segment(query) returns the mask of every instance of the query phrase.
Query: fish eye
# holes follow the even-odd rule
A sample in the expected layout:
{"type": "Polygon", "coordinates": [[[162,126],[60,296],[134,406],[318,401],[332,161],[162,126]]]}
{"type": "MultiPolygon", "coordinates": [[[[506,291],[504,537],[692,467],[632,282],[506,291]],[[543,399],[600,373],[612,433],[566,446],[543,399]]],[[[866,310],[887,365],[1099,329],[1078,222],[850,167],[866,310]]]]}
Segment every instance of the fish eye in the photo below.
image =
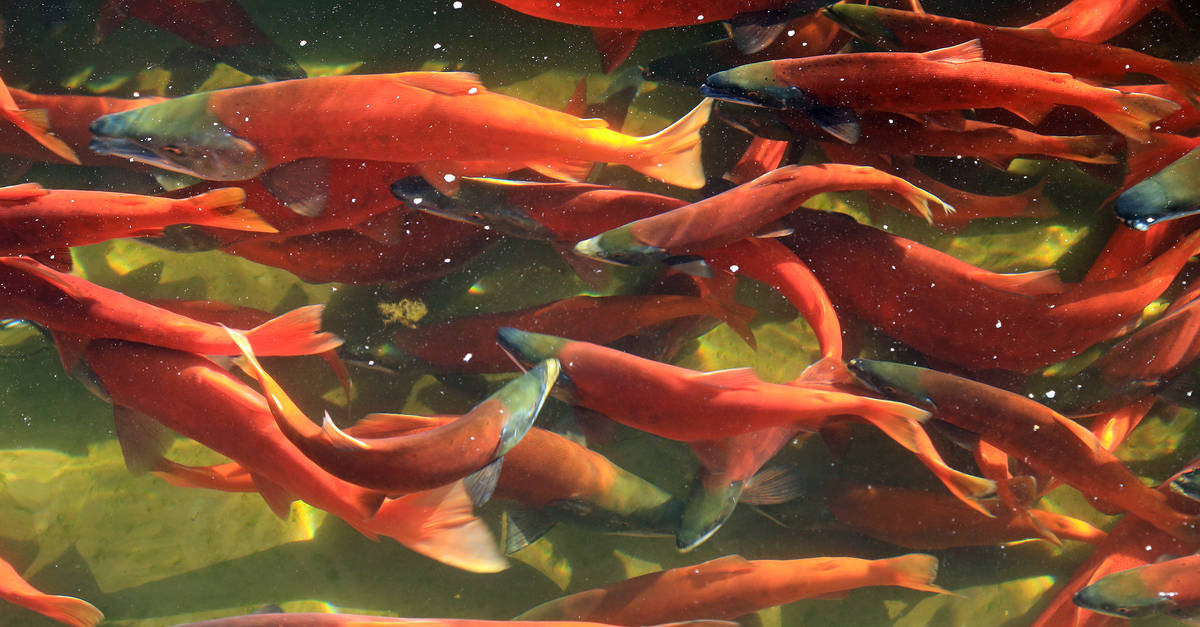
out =
{"type": "Polygon", "coordinates": [[[167,145],[162,147],[163,151],[169,154],[177,156],[181,156],[184,154],[183,150],[173,145],[167,145]]]}

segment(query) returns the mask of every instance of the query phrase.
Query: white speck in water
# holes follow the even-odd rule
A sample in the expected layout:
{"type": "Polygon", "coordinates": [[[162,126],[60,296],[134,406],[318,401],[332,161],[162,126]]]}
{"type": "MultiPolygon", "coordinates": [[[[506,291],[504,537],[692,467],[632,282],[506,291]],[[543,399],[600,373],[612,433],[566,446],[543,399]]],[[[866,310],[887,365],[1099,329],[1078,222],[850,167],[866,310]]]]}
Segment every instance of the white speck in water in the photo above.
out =
{"type": "Polygon", "coordinates": [[[451,263],[451,258],[444,258],[444,263],[451,263]]]}
{"type": "Polygon", "coordinates": [[[462,360],[464,363],[469,361],[473,358],[473,354],[472,353],[469,353],[465,354],[462,360]]]}
{"type": "Polygon", "coordinates": [[[795,36],[796,31],[793,29],[789,29],[786,34],[789,38],[795,36]]]}
{"type": "Polygon", "coordinates": [[[433,46],[434,50],[441,49],[441,47],[442,47],[440,43],[435,43],[433,46]]]}
{"type": "Polygon", "coordinates": [[[1056,390],[1050,390],[1044,393],[1046,397],[1051,399],[1055,398],[1056,394],[1056,390]]]}
{"type": "Polygon", "coordinates": [[[473,95],[479,92],[477,87],[471,87],[467,92],[468,94],[473,95]]]}
{"type": "Polygon", "coordinates": [[[456,176],[452,174],[446,173],[448,174],[445,174],[443,178],[444,178],[445,182],[449,183],[454,181],[456,180],[456,176]]]}
{"type": "Polygon", "coordinates": [[[704,20],[704,16],[703,14],[699,14],[697,17],[697,21],[702,21],[704,20]]]}
{"type": "Polygon", "coordinates": [[[140,98],[141,96],[140,92],[138,91],[136,91],[132,93],[132,97],[135,98],[140,98]]]}
{"type": "Polygon", "coordinates": [[[422,204],[424,198],[418,197],[412,200],[412,201],[414,205],[418,205],[422,204]]]}
{"type": "Polygon", "coordinates": [[[729,271],[734,273],[738,272],[740,268],[738,265],[734,264],[729,267],[729,271]]]}
{"type": "Polygon", "coordinates": [[[1002,327],[1002,323],[999,319],[996,323],[995,328],[1000,328],[1002,327]]]}
{"type": "Polygon", "coordinates": [[[452,3],[452,8],[457,9],[461,9],[463,5],[464,4],[460,1],[456,1],[452,3]]]}
{"type": "Polygon", "coordinates": [[[305,40],[300,40],[299,42],[299,46],[303,47],[307,45],[309,41],[305,40]]]}

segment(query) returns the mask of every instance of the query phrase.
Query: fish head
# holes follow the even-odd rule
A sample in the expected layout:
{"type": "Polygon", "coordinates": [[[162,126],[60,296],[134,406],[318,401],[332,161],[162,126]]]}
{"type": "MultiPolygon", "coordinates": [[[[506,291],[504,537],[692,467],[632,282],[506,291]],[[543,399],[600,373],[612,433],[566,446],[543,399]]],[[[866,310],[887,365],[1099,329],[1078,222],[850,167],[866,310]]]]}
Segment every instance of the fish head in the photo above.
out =
{"type": "Polygon", "coordinates": [[[933,409],[937,406],[929,396],[922,380],[922,375],[927,369],[900,363],[860,359],[853,359],[846,365],[852,374],[865,386],[889,398],[928,409],[933,409]]]}
{"type": "Polygon", "coordinates": [[[548,241],[557,239],[554,233],[528,215],[523,209],[508,202],[503,190],[510,185],[518,185],[522,182],[474,177],[460,177],[457,196],[452,197],[442,193],[419,175],[398,180],[390,186],[392,194],[409,208],[444,218],[498,231],[511,236],[542,241],[548,241]]]}
{"type": "Polygon", "coordinates": [[[684,506],[678,531],[676,535],[677,548],[682,552],[690,551],[709,539],[724,523],[735,509],[745,486],[745,481],[717,482],[708,481],[707,471],[702,469],[701,474],[693,484],[690,494],[684,506]]]}
{"type": "Polygon", "coordinates": [[[842,2],[823,7],[823,14],[836,23],[844,30],[859,39],[885,50],[892,50],[898,47],[898,40],[887,25],[880,19],[881,9],[873,6],[852,4],[842,2]]]}
{"type": "Polygon", "coordinates": [[[628,224],[577,243],[573,249],[576,254],[607,263],[624,266],[636,266],[649,265],[667,260],[670,256],[669,252],[662,248],[640,242],[628,224]]]}
{"type": "Polygon", "coordinates": [[[554,359],[547,359],[539,363],[527,372],[508,383],[492,395],[488,400],[497,404],[509,415],[501,434],[500,445],[497,455],[502,455],[518,443],[532,425],[560,374],[560,363],[554,359]]]}
{"type": "Polygon", "coordinates": [[[1139,567],[1109,575],[1076,592],[1073,598],[1074,603],[1079,607],[1103,614],[1125,618],[1133,618],[1149,616],[1165,612],[1176,607],[1170,597],[1170,593],[1152,590],[1141,576],[1146,567],[1139,567]]]}
{"type": "MultiPolygon", "coordinates": [[[[555,360],[569,340],[553,336],[523,331],[509,327],[502,327],[497,332],[498,342],[503,350],[519,365],[524,369],[531,367],[535,364],[549,360],[555,360]]],[[[556,398],[569,402],[573,400],[573,387],[564,367],[565,363],[556,369],[557,377],[556,398]]]]}
{"type": "Polygon", "coordinates": [[[175,99],[141,108],[99,117],[89,127],[93,137],[89,147],[94,153],[129,159],[160,168],[208,180],[244,180],[256,177],[266,169],[266,161],[251,142],[237,136],[218,119],[208,106],[208,94],[201,93],[175,99]]]}
{"type": "Polygon", "coordinates": [[[810,109],[816,105],[815,101],[805,92],[797,86],[786,83],[777,77],[774,62],[767,61],[744,65],[710,75],[700,87],[701,94],[715,99],[748,105],[781,109],[810,109]]]}
{"type": "Polygon", "coordinates": [[[1169,199],[1169,194],[1161,182],[1152,177],[1137,184],[1120,194],[1115,201],[1114,210],[1116,214],[1129,228],[1145,231],[1155,223],[1197,213],[1200,208],[1192,207],[1182,209],[1173,206],[1169,199]]]}

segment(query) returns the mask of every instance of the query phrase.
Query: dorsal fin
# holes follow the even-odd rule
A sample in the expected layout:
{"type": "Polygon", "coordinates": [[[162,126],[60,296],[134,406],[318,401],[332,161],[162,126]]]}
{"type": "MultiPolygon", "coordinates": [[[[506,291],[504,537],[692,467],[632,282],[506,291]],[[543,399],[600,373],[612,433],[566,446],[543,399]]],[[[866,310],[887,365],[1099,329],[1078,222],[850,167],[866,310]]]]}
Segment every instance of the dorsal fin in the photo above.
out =
{"type": "Polygon", "coordinates": [[[0,188],[0,201],[25,201],[30,199],[48,195],[50,192],[37,183],[24,183],[0,188]]]}
{"type": "Polygon", "coordinates": [[[706,384],[728,389],[740,388],[763,384],[753,368],[747,367],[729,369],[693,374],[693,378],[706,384]]]}
{"type": "Polygon", "coordinates": [[[946,63],[967,63],[984,61],[984,53],[979,39],[974,39],[964,43],[923,53],[923,57],[928,60],[946,63]]]}
{"type": "Polygon", "coordinates": [[[980,273],[977,277],[978,281],[998,290],[1017,293],[1028,296],[1060,293],[1065,289],[1056,270],[1048,269],[1044,270],[1010,274],[988,273],[980,273]]]}
{"type": "Polygon", "coordinates": [[[473,95],[483,93],[487,91],[476,74],[468,72],[406,72],[392,75],[397,81],[410,86],[449,96],[473,95]]]}

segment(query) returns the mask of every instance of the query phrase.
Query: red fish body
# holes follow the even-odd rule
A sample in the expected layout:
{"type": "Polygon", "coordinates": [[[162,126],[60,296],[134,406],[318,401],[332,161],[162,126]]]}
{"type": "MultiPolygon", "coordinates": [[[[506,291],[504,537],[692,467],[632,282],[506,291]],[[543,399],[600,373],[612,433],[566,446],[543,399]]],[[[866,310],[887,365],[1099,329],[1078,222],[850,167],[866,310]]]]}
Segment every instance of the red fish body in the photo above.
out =
{"type": "Polygon", "coordinates": [[[1005,28],[945,17],[877,7],[842,4],[827,8],[826,12],[855,35],[869,42],[897,45],[904,50],[918,52],[948,47],[974,39],[980,40],[986,61],[1035,68],[1049,72],[1062,72],[1081,78],[1116,81],[1131,73],[1153,75],[1194,99],[1200,95],[1200,70],[1186,64],[1158,58],[1129,49],[1078,40],[1027,28],[1005,28]]]}
{"type": "Polygon", "coordinates": [[[988,272],[920,244],[858,223],[846,216],[799,209],[785,220],[796,232],[782,239],[812,270],[826,288],[834,304],[862,318],[889,335],[911,345],[929,355],[973,370],[998,369],[1029,371],[1070,357],[1097,343],[1119,336],[1138,319],[1142,309],[1168,287],[1178,271],[1200,245],[1200,235],[1192,235],[1139,270],[1115,279],[1064,285],[1043,274],[1007,275],[988,272]]]}
{"type": "Polygon", "coordinates": [[[8,562],[0,559],[0,599],[29,609],[59,622],[76,627],[95,627],[103,618],[102,612],[85,601],[73,597],[52,595],[41,592],[24,580],[8,562]]]}
{"type": "Polygon", "coordinates": [[[284,269],[311,283],[339,282],[344,283],[409,283],[448,274],[472,259],[494,241],[494,237],[486,231],[472,226],[414,213],[403,218],[405,227],[393,240],[394,244],[384,243],[355,231],[347,230],[324,231],[293,237],[261,237],[244,239],[224,245],[222,250],[256,262],[284,269]]]}
{"type": "Polygon", "coordinates": [[[699,128],[706,122],[711,103],[706,101],[670,129],[643,139],[615,133],[602,120],[585,120],[487,90],[472,73],[412,72],[393,74],[322,77],[248,86],[190,95],[134,111],[106,116],[92,123],[93,149],[126,156],[211,180],[242,180],[284,163],[308,159],[354,159],[423,164],[434,170],[447,169],[449,162],[500,162],[508,166],[519,164],[564,180],[583,177],[592,162],[622,163],[676,185],[697,188],[705,183],[699,160],[699,128]],[[193,127],[209,134],[197,140],[193,127]]]}
{"type": "Polygon", "coordinates": [[[623,625],[639,625],[707,616],[717,618],[732,619],[766,608],[870,586],[892,585],[933,592],[945,592],[932,583],[937,573],[937,559],[928,555],[912,554],[884,560],[868,560],[840,557],[830,557],[790,560],[750,560],[734,555],[699,564],[643,575],[603,588],[585,591],[545,603],[522,614],[518,619],[584,619],[623,625]]]}
{"type": "Polygon", "coordinates": [[[1085,494],[1116,505],[1181,540],[1191,542],[1200,541],[1200,517],[1185,514],[1173,508],[1162,493],[1146,486],[1110,452],[1104,449],[1092,433],[1077,423],[1024,396],[950,374],[896,363],[855,360],[849,364],[853,373],[873,388],[887,393],[889,397],[900,398],[936,408],[938,418],[960,428],[979,435],[994,446],[1038,471],[1051,475],[1085,494]]]}
{"type": "MultiPolygon", "coordinates": [[[[27,258],[19,257],[2,257],[0,264],[0,316],[27,319],[43,325],[54,331],[92,338],[110,338],[161,346],[198,354],[237,355],[240,351],[221,327],[201,322],[143,302],[75,276],[58,272],[27,258]]],[[[299,355],[320,353],[337,347],[342,341],[331,334],[319,332],[322,306],[312,306],[298,309],[246,331],[248,338],[257,351],[265,355],[299,355]]]]}
{"type": "Polygon", "coordinates": [[[365,520],[375,513],[383,499],[382,495],[332,477],[296,449],[279,430],[264,399],[232,375],[201,356],[162,348],[111,340],[93,341],[86,350],[85,359],[116,406],[130,408],[238,462],[255,477],[255,482],[270,504],[297,498],[355,524],[365,520]]]}
{"type": "MultiPolygon", "coordinates": [[[[1028,517],[995,501],[987,502],[987,507],[992,516],[988,517],[968,508],[953,496],[879,485],[844,486],[827,499],[827,505],[839,523],[865,535],[902,547],[919,550],[936,550],[954,547],[993,545],[1041,538],[1044,534],[1030,522],[1028,517]]],[[[1044,527],[1060,538],[1097,544],[1105,538],[1104,532],[1081,520],[1042,510],[1030,509],[1029,513],[1044,527]]]]}
{"type": "Polygon", "coordinates": [[[186,223],[253,232],[273,233],[277,230],[255,213],[243,207],[246,194],[239,188],[225,188],[180,200],[157,197],[94,191],[48,190],[35,183],[0,188],[0,255],[19,255],[101,242],[118,238],[159,235],[166,226],[186,223]]]}
{"type": "Polygon", "coordinates": [[[760,229],[789,213],[811,196],[825,192],[869,189],[887,191],[902,199],[902,205],[914,214],[930,219],[933,212],[929,204],[938,204],[946,213],[954,210],[936,198],[903,180],[870,167],[824,164],[805,166],[788,166],[770,171],[755,179],[725,192],[668,212],[639,220],[581,242],[574,247],[577,253],[604,261],[626,265],[641,265],[665,259],[671,256],[693,254],[726,245],[751,236],[760,229]]]}
{"type": "Polygon", "coordinates": [[[707,316],[725,320],[737,326],[744,336],[748,335],[748,311],[731,312],[706,299],[672,295],[633,295],[600,297],[578,296],[522,310],[452,319],[436,324],[413,329],[400,329],[393,335],[392,344],[438,367],[439,371],[486,372],[505,372],[512,369],[512,361],[495,343],[496,331],[502,327],[516,327],[553,335],[570,335],[592,343],[604,345],[658,323],[688,316],[707,316]]]}
{"type": "Polygon", "coordinates": [[[1058,37],[1097,43],[1109,40],[1123,32],[1155,9],[1170,10],[1171,0],[1073,0],[1055,12],[1022,28],[1029,29],[1046,29],[1058,37]]]}
{"type": "MultiPolygon", "coordinates": [[[[796,108],[811,112],[832,108],[918,114],[963,109],[1003,107],[1027,120],[1037,122],[1056,105],[1072,105],[1087,109],[1119,132],[1136,141],[1147,141],[1152,123],[1179,110],[1178,103],[1145,94],[1131,94],[1091,85],[1068,75],[985,61],[983,51],[976,40],[953,47],[924,53],[867,53],[843,54],[751,64],[715,74],[707,79],[701,93],[714,97],[786,109],[796,108]]],[[[843,132],[853,144],[853,133],[843,132]]]]}
{"type": "Polygon", "coordinates": [[[684,441],[712,440],[776,426],[790,426],[814,432],[834,416],[855,415],[872,420],[924,420],[926,413],[905,405],[816,387],[764,383],[748,368],[705,373],[656,362],[597,345],[532,334],[508,328],[500,329],[501,344],[522,361],[556,357],[563,365],[563,376],[570,381],[576,403],[600,412],[623,424],[664,437],[684,441]]]}

